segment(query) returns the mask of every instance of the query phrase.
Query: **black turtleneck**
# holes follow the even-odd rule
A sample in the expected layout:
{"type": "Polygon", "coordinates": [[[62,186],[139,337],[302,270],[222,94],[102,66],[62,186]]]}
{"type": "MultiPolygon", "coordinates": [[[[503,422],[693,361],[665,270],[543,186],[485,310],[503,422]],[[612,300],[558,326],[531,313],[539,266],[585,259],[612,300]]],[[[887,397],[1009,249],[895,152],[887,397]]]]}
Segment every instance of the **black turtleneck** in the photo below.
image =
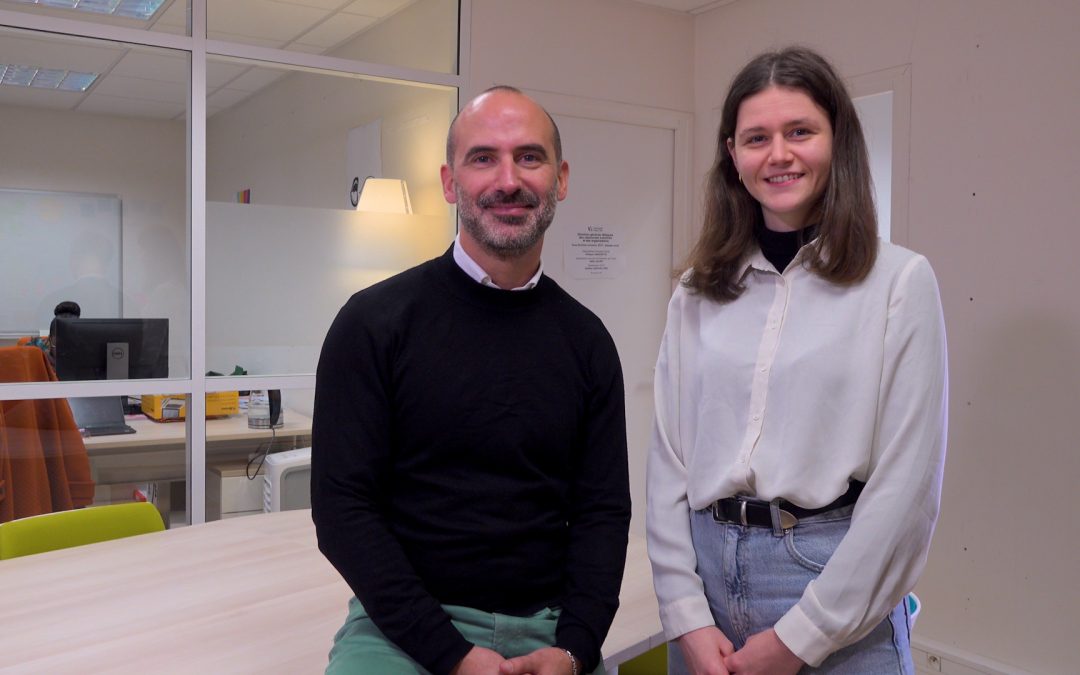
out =
{"type": "Polygon", "coordinates": [[[781,274],[792,261],[802,246],[813,239],[817,233],[817,225],[812,225],[797,231],[785,232],[770,230],[759,222],[755,227],[755,235],[764,256],[781,274]]]}

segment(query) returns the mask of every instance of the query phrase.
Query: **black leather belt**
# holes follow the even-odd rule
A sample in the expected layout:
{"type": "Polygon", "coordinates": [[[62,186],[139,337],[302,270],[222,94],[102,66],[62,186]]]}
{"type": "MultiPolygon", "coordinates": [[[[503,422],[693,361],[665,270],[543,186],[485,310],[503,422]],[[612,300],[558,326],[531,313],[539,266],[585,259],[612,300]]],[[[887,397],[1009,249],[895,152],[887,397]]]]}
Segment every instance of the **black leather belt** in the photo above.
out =
{"type": "MultiPolygon", "coordinates": [[[[715,521],[719,523],[728,523],[759,527],[773,528],[771,503],[747,497],[738,496],[718,500],[710,507],[715,521]]],[[[782,499],[777,500],[781,529],[788,529],[797,525],[800,519],[838,509],[855,503],[865,484],[859,481],[851,481],[847,492],[829,504],[819,508],[808,509],[800,507],[782,499]]]]}

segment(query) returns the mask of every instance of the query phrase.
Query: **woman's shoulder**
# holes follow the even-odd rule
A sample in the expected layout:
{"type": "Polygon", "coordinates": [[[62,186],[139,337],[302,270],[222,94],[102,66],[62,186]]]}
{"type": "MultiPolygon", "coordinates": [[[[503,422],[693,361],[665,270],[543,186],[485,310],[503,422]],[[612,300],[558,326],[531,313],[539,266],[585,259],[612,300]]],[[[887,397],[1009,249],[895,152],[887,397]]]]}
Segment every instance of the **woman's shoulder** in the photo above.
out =
{"type": "Polygon", "coordinates": [[[924,255],[899,245],[879,239],[879,246],[873,273],[891,278],[907,274],[915,268],[923,267],[932,274],[930,263],[924,255]]]}
{"type": "Polygon", "coordinates": [[[902,298],[937,298],[939,294],[936,276],[928,259],[922,254],[892,243],[881,241],[872,276],[877,278],[875,284],[882,288],[887,288],[892,301],[902,298]]]}

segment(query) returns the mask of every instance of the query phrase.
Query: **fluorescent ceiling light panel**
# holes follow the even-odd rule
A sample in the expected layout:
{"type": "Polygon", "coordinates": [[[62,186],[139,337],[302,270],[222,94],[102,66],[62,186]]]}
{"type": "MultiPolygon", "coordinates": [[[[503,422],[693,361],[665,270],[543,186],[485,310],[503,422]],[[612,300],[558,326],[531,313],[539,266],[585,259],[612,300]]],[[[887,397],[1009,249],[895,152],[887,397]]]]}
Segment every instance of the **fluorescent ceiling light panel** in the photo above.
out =
{"type": "Polygon", "coordinates": [[[8,85],[78,92],[84,92],[90,87],[100,74],[76,72],[59,69],[50,69],[0,63],[0,84],[8,85]]]}
{"type": "Polygon", "coordinates": [[[102,14],[136,19],[144,21],[148,20],[159,10],[166,0],[15,0],[24,4],[32,4],[55,8],[74,10],[97,14],[102,14]]]}

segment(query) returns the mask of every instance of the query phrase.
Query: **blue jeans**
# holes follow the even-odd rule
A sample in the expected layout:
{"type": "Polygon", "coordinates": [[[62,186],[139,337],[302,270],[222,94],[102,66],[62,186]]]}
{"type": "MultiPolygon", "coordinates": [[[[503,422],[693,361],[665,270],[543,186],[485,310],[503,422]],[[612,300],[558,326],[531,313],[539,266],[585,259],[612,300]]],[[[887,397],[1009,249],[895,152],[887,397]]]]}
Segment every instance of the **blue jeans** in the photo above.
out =
{"type": "MultiPolygon", "coordinates": [[[[691,513],[691,530],[698,561],[698,569],[715,623],[739,650],[750,636],[772,627],[800,599],[807,584],[819,574],[847,531],[853,506],[802,519],[795,528],[778,532],[768,528],[715,523],[709,510],[691,513]]],[[[816,673],[869,675],[890,674],[913,675],[906,601],[901,603],[861,641],[833,653],[818,668],[804,667],[799,673],[816,673]]],[[[678,675],[689,673],[679,648],[673,644],[669,650],[669,674],[678,675]]]]}

